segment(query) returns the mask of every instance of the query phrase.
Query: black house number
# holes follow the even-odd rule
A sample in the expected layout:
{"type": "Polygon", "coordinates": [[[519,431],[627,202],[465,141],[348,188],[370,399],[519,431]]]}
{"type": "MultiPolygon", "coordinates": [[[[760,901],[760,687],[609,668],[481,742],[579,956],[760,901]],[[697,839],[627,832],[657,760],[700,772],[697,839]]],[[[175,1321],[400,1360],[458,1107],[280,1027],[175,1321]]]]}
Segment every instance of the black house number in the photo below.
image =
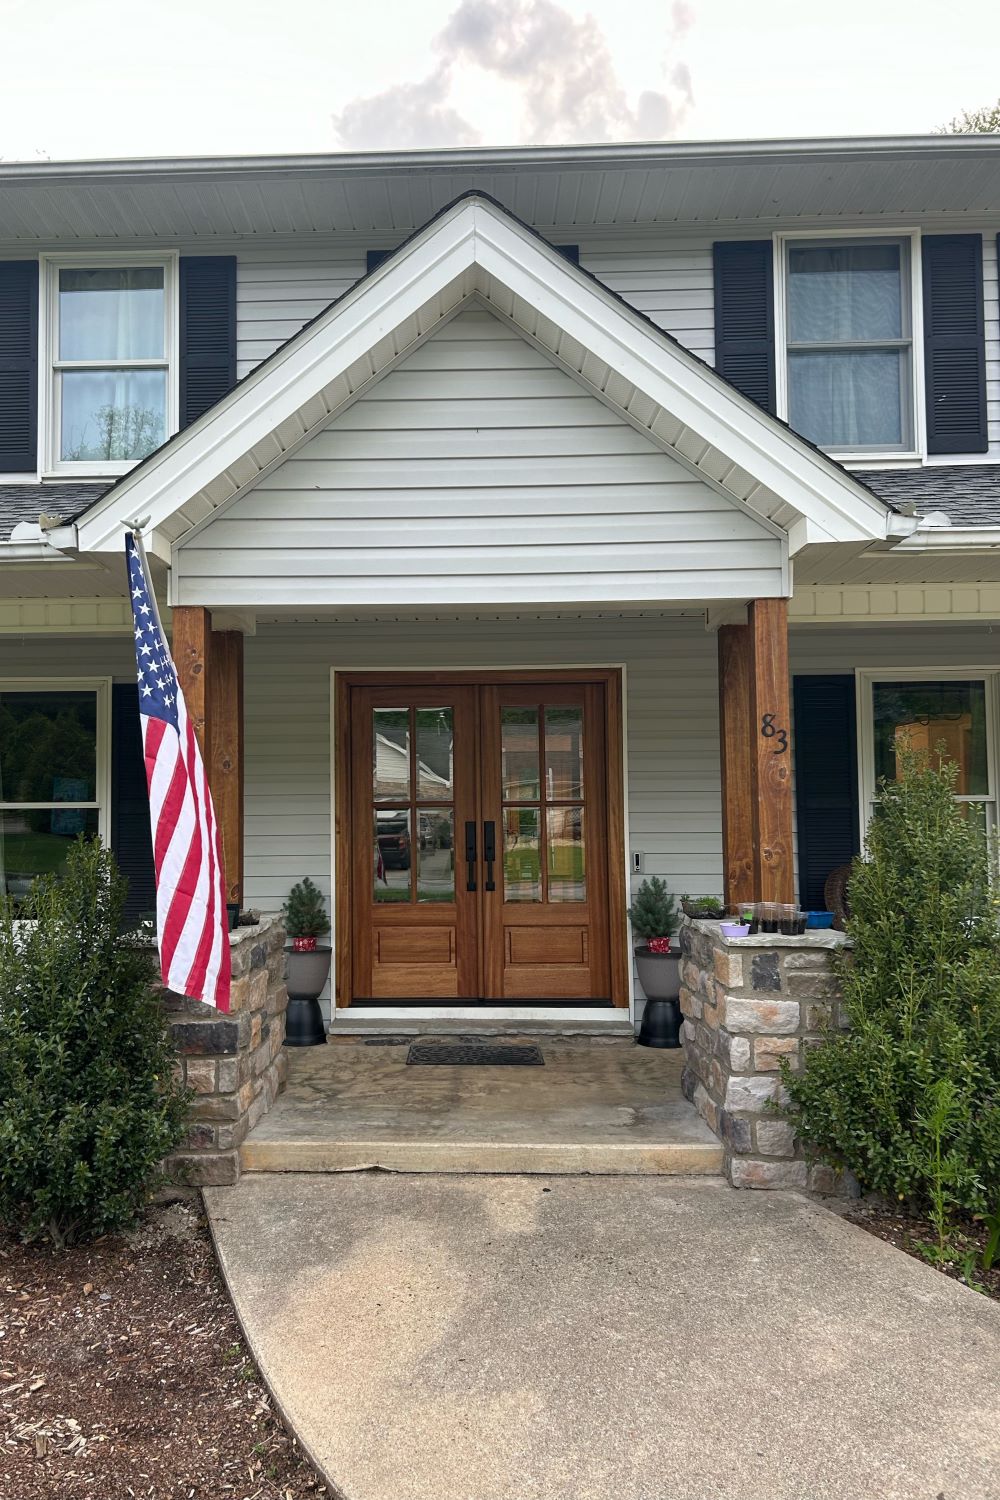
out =
{"type": "Polygon", "coordinates": [[[771,713],[765,713],[762,718],[760,734],[764,739],[776,739],[777,743],[772,753],[778,755],[785,753],[788,748],[788,734],[787,729],[774,725],[775,715],[771,713]]]}

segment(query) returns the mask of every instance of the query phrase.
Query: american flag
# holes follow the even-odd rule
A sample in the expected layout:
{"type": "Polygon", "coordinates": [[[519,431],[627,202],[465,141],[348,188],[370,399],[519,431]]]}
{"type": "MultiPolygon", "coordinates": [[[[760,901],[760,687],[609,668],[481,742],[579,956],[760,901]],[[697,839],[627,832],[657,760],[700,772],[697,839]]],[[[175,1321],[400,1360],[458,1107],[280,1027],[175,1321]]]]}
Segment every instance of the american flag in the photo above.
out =
{"type": "Polygon", "coordinates": [[[131,532],[125,540],[134,628],[140,715],[149,798],[157,896],[157,937],[163,982],[171,990],[228,1012],[230,1000],[231,964],[220,840],[202,758],[160,623],[144,553],[131,532]]]}

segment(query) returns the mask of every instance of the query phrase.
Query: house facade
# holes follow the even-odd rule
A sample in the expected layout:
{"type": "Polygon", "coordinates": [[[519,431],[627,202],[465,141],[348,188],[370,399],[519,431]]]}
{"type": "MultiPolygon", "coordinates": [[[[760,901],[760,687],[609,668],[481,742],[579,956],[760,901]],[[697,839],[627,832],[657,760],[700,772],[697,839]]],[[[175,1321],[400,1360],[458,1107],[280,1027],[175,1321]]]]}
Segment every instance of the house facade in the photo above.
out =
{"type": "Polygon", "coordinates": [[[1000,588],[1000,142],[988,136],[934,139],[471,151],[257,160],[0,165],[0,877],[16,899],[81,830],[102,834],[131,878],[133,912],[152,907],[151,861],[123,535],[140,521],[186,699],[202,736],[221,825],[230,898],[272,912],[305,874],[329,896],[335,947],[332,1017],[428,1013],[487,1018],[556,1015],[618,1022],[642,997],[632,973],[626,906],[640,879],[658,873],[675,891],[823,906],[824,881],[858,850],[879,777],[894,774],[897,738],[947,744],[960,765],[960,794],[996,822],[1000,588]]]}

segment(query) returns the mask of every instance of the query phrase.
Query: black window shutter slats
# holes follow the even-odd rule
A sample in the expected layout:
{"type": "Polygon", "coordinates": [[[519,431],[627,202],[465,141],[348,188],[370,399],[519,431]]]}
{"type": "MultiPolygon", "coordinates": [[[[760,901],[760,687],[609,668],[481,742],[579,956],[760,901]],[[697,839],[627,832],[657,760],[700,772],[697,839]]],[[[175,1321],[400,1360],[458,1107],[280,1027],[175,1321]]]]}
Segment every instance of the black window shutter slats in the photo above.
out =
{"type": "Polygon", "coordinates": [[[236,382],[236,258],[228,256],[180,257],[180,399],[179,428],[186,428],[233,388],[236,382]]]}
{"type": "Polygon", "coordinates": [[[771,414],[776,412],[773,269],[773,244],[769,239],[757,241],[722,241],[713,246],[714,272],[715,369],[745,395],[771,414]]]}
{"type": "Polygon", "coordinates": [[[838,866],[849,863],[859,850],[859,826],[855,682],[853,675],[826,675],[822,676],[797,676],[793,679],[798,865],[800,903],[805,910],[824,910],[824,887],[827,877],[838,866]]]}
{"type": "Polygon", "coordinates": [[[936,454],[985,452],[988,448],[985,360],[982,235],[963,235],[930,235],[922,238],[924,353],[928,453],[936,454]]]}
{"type": "Polygon", "coordinates": [[[38,261],[0,261],[0,473],[35,472],[37,467],[38,314],[38,261]]]}
{"type": "Polygon", "coordinates": [[[148,798],[138,706],[138,689],[136,683],[123,683],[112,686],[112,758],[111,847],[121,872],[127,877],[129,884],[126,912],[126,925],[131,926],[143,915],[155,911],[156,897],[148,798]]]}

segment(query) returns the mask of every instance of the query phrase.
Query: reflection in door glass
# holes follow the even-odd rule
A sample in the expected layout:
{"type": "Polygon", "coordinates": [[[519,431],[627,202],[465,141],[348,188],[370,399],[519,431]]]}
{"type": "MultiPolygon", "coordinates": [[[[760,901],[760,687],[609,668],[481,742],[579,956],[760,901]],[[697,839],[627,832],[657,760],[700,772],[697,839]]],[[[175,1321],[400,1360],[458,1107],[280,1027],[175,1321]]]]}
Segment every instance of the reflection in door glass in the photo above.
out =
{"type": "Polygon", "coordinates": [[[538,808],[516,808],[506,807],[503,814],[503,899],[508,902],[541,902],[539,814],[538,808]]]}
{"type": "Polygon", "coordinates": [[[550,902],[583,902],[586,898],[585,865],[585,851],[583,829],[584,812],[582,807],[562,808],[549,807],[546,816],[548,898],[550,902]]]}
{"type": "Polygon", "coordinates": [[[410,900],[412,849],[410,812],[406,810],[386,809],[375,811],[373,875],[373,898],[376,903],[406,902],[410,900]]]}
{"type": "Polygon", "coordinates": [[[409,787],[410,745],[409,709],[374,709],[373,716],[373,795],[376,800],[408,800],[410,793],[409,787]]]}
{"type": "Polygon", "coordinates": [[[562,707],[546,706],[545,711],[545,764],[546,798],[551,801],[580,800],[583,796],[583,711],[581,706],[562,707]]]}
{"type": "Polygon", "coordinates": [[[501,708],[502,797],[506,801],[538,801],[540,791],[538,708],[514,706],[501,708]]]}
{"type": "Polygon", "coordinates": [[[417,883],[416,890],[418,902],[453,902],[455,897],[453,811],[449,810],[419,809],[417,813],[418,838],[417,859],[417,883]]]}
{"type": "Polygon", "coordinates": [[[451,708],[420,708],[415,711],[415,724],[417,796],[419,800],[450,801],[453,795],[453,712],[451,708]]]}

